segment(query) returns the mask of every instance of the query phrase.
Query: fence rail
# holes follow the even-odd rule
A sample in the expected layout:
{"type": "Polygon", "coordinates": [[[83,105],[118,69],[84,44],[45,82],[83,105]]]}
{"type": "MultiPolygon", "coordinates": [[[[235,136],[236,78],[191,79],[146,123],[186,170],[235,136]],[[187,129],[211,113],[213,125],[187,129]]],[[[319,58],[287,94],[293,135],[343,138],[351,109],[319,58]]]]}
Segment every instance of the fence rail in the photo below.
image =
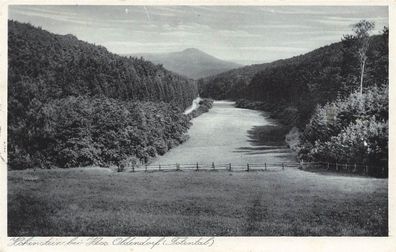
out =
{"type": "Polygon", "coordinates": [[[378,165],[374,165],[362,163],[341,163],[321,162],[300,162],[300,169],[318,169],[333,172],[348,173],[366,175],[384,176],[388,176],[388,167],[385,165],[382,166],[378,165]]]}
{"type": "Polygon", "coordinates": [[[145,171],[143,172],[163,171],[181,171],[185,170],[200,171],[247,171],[245,172],[254,171],[278,171],[285,170],[285,168],[298,168],[304,170],[322,170],[332,172],[349,173],[367,175],[374,169],[382,176],[386,176],[388,171],[387,167],[376,166],[359,163],[342,163],[320,162],[295,162],[255,163],[247,163],[243,164],[239,163],[235,164],[231,163],[195,163],[181,164],[177,163],[173,164],[144,165],[118,166],[118,172],[125,171],[136,172],[145,171]]]}
{"type": "Polygon", "coordinates": [[[184,170],[205,171],[217,170],[234,171],[243,171],[268,170],[283,169],[283,171],[285,167],[298,167],[299,163],[263,163],[249,163],[243,164],[221,163],[199,163],[181,164],[177,163],[173,164],[144,165],[133,165],[129,167],[125,167],[119,166],[117,171],[122,171],[126,168],[131,172],[146,171],[144,172],[153,171],[180,171],[184,170]]]}

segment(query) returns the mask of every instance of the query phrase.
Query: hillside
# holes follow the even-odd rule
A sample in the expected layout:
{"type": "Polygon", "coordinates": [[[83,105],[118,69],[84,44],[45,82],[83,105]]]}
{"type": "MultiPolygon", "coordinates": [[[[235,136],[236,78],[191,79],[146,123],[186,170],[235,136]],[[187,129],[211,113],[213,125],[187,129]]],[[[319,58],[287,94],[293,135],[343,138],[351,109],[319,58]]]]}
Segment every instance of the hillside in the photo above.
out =
{"type": "MultiPolygon", "coordinates": [[[[271,62],[273,63],[256,64],[242,67],[234,69],[221,73],[217,75],[209,76],[198,80],[198,86],[199,92],[202,97],[212,97],[218,99],[233,99],[237,98],[241,96],[240,91],[243,87],[247,86],[255,74],[269,67],[274,66],[275,62],[271,62]]],[[[284,61],[280,60],[279,63],[284,61]]]]}
{"type": "MultiPolygon", "coordinates": [[[[219,74],[199,79],[198,84],[199,92],[202,97],[212,97],[218,99],[234,99],[245,98],[244,90],[251,82],[255,75],[267,69],[282,67],[288,65],[304,64],[305,61],[309,61],[316,54],[321,54],[328,47],[323,47],[303,55],[296,56],[291,58],[278,60],[268,63],[250,65],[230,70],[219,74]]],[[[339,47],[338,43],[329,46],[332,47],[339,47]]]]}
{"type": "Polygon", "coordinates": [[[212,56],[200,50],[193,48],[189,48],[179,52],[163,53],[153,54],[155,53],[148,53],[136,54],[130,55],[136,57],[142,57],[155,63],[164,65],[163,66],[167,69],[185,76],[193,79],[197,79],[209,76],[214,75],[227,71],[231,69],[240,67],[241,65],[235,63],[222,60],[212,56]]]}
{"type": "MultiPolygon", "coordinates": [[[[324,104],[338,97],[344,97],[350,94],[358,86],[359,68],[359,63],[348,57],[348,51],[341,41],[315,50],[306,54],[291,58],[268,63],[248,66],[228,71],[218,75],[198,80],[199,93],[203,97],[209,97],[217,99],[243,99],[262,102],[261,108],[272,112],[274,116],[302,127],[308,120],[316,104],[324,104]]],[[[369,59],[367,63],[365,82],[367,86],[372,85],[380,85],[386,82],[388,74],[387,57],[384,52],[385,48],[383,37],[379,35],[371,37],[371,46],[369,52],[369,59]]]]}
{"type": "Polygon", "coordinates": [[[98,95],[125,100],[145,100],[171,102],[182,108],[188,107],[197,94],[195,83],[148,61],[140,59],[123,57],[109,52],[103,47],[90,44],[80,40],[72,35],[56,35],[27,24],[9,21],[9,37],[8,44],[10,93],[12,97],[18,93],[16,89],[25,81],[29,80],[31,86],[40,90],[39,94],[32,94],[33,96],[40,95],[40,99],[62,98],[71,95],[98,95]]]}
{"type": "Polygon", "coordinates": [[[49,167],[53,165],[63,167],[94,165],[107,165],[129,159],[133,162],[146,162],[152,157],[163,154],[169,149],[185,140],[189,124],[188,118],[181,113],[197,95],[197,88],[194,82],[150,62],[140,59],[123,57],[110,53],[103,47],[90,44],[79,40],[73,35],[56,35],[31,25],[12,21],[8,21],[8,143],[9,165],[12,169],[21,169],[29,167],[49,167]]]}

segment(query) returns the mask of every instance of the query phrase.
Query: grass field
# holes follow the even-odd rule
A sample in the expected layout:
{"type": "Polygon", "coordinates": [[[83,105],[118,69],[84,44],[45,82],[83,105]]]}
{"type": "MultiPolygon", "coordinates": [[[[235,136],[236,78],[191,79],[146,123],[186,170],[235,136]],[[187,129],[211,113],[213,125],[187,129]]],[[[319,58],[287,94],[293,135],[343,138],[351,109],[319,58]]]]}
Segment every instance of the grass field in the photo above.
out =
{"type": "Polygon", "coordinates": [[[354,236],[384,236],[388,234],[388,201],[387,197],[388,179],[382,179],[315,174],[291,168],[284,170],[257,172],[200,171],[116,173],[100,168],[79,168],[60,170],[42,170],[8,171],[8,236],[15,236],[191,236],[197,235],[214,236],[316,236],[320,235],[333,236],[349,235],[354,236]]]}

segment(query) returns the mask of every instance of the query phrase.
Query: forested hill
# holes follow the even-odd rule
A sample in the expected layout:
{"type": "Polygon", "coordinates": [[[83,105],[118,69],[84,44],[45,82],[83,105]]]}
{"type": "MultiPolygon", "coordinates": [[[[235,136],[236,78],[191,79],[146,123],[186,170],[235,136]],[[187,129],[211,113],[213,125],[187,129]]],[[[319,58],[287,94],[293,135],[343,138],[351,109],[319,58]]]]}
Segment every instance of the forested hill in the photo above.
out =
{"type": "MultiPolygon", "coordinates": [[[[356,58],[350,57],[351,51],[341,41],[315,50],[306,54],[287,59],[275,61],[276,62],[249,66],[233,70],[211,77],[200,79],[198,83],[199,91],[202,97],[210,97],[218,99],[244,99],[263,102],[266,110],[272,111],[275,116],[282,117],[285,113],[291,117],[286,119],[293,123],[302,126],[307,122],[317,104],[324,104],[339,97],[345,97],[359,86],[359,63],[356,58]]],[[[379,85],[387,82],[388,75],[387,54],[387,46],[383,35],[371,36],[365,76],[365,86],[379,85]]]]}
{"type": "Polygon", "coordinates": [[[274,61],[269,63],[255,64],[233,69],[222,73],[204,78],[198,79],[198,85],[199,91],[202,97],[212,97],[218,99],[236,99],[243,98],[244,94],[241,92],[245,87],[249,85],[251,81],[256,74],[269,68],[274,68],[284,66],[282,65],[295,64],[304,61],[305,58],[310,58],[310,54],[314,53],[315,51],[302,55],[297,56],[287,59],[282,59],[274,61]]]}
{"type": "Polygon", "coordinates": [[[79,40],[73,35],[56,35],[31,25],[8,21],[8,163],[10,169],[23,169],[31,167],[67,167],[93,165],[108,165],[122,162],[143,163],[148,162],[151,157],[164,154],[167,150],[181,143],[187,138],[185,134],[189,126],[189,118],[182,113],[197,95],[196,83],[169,71],[160,66],[144,60],[119,56],[109,52],[103,47],[90,44],[79,40]]]}
{"type": "Polygon", "coordinates": [[[10,96],[17,99],[21,102],[35,98],[41,101],[73,95],[103,95],[107,97],[126,100],[161,101],[173,103],[182,108],[187,108],[198,93],[194,82],[171,72],[158,65],[141,59],[124,57],[108,52],[106,48],[98,46],[79,40],[73,35],[56,35],[31,25],[13,21],[9,21],[8,25],[9,87],[10,96]]]}
{"type": "Polygon", "coordinates": [[[240,90],[249,84],[254,75],[259,72],[267,68],[283,62],[283,60],[279,60],[271,63],[256,64],[233,69],[222,73],[204,78],[198,79],[198,84],[199,92],[202,97],[212,97],[218,99],[235,99],[241,97],[240,90]]]}

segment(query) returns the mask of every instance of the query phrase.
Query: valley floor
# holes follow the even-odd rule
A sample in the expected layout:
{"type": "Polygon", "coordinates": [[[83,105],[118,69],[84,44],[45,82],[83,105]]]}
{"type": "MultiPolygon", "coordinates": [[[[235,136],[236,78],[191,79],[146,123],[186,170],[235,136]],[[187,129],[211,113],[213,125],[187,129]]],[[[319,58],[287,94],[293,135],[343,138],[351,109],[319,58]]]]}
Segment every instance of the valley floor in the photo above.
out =
{"type": "Polygon", "coordinates": [[[388,180],[383,179],[316,174],[292,168],[280,170],[253,172],[200,171],[115,173],[105,168],[77,168],[73,169],[8,171],[8,236],[191,236],[195,235],[216,236],[337,236],[386,236],[388,231],[388,200],[387,196],[388,180]]]}

